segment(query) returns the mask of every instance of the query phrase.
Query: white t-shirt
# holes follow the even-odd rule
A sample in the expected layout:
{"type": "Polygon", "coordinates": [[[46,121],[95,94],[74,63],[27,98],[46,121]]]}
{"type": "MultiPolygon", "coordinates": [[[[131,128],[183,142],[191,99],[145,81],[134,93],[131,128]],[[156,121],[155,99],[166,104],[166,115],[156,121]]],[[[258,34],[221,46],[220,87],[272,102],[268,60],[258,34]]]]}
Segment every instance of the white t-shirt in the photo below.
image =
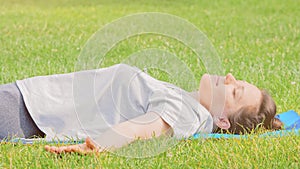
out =
{"type": "Polygon", "coordinates": [[[39,76],[22,80],[16,82],[23,96],[25,104],[30,114],[40,130],[46,134],[46,139],[59,139],[63,140],[67,138],[82,139],[88,136],[92,138],[98,137],[105,131],[114,125],[131,119],[149,112],[155,112],[160,115],[163,120],[171,126],[174,136],[179,138],[188,137],[198,132],[209,133],[212,131],[213,123],[212,117],[208,111],[185,91],[173,85],[153,78],[136,67],[132,67],[124,64],[120,64],[109,67],[93,70],[46,76],[39,76]]]}

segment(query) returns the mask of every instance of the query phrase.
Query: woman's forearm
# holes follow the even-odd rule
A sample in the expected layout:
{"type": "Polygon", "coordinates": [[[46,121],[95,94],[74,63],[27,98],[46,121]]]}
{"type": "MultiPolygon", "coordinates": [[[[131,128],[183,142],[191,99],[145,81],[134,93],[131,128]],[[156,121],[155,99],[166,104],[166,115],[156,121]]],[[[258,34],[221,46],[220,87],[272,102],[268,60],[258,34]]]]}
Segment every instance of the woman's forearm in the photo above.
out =
{"type": "Polygon", "coordinates": [[[112,150],[118,148],[119,148],[132,142],[136,140],[137,139],[148,139],[154,137],[158,137],[162,135],[162,134],[166,134],[171,133],[171,129],[169,125],[158,115],[156,113],[150,112],[142,116],[140,116],[131,120],[121,123],[113,127],[105,132],[100,136],[96,138],[93,139],[93,140],[97,147],[98,147],[102,150],[112,150]]]}

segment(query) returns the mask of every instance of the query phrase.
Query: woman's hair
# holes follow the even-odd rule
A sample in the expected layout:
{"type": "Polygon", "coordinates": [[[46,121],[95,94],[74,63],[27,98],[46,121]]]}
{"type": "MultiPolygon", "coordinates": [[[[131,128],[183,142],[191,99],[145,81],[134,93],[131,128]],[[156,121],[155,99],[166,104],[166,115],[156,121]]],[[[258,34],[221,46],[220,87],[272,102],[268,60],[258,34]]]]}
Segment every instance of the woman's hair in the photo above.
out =
{"type": "MultiPolygon", "coordinates": [[[[282,122],[276,118],[274,118],[276,113],[276,105],[275,103],[269,94],[264,90],[261,91],[262,95],[262,100],[259,108],[251,106],[243,107],[238,110],[238,112],[234,113],[230,116],[228,117],[231,125],[229,129],[227,130],[231,133],[238,134],[242,134],[250,132],[254,129],[258,127],[263,127],[266,129],[274,130],[278,130],[282,128],[282,122]]],[[[216,130],[218,132],[222,131],[220,128],[216,130]]]]}

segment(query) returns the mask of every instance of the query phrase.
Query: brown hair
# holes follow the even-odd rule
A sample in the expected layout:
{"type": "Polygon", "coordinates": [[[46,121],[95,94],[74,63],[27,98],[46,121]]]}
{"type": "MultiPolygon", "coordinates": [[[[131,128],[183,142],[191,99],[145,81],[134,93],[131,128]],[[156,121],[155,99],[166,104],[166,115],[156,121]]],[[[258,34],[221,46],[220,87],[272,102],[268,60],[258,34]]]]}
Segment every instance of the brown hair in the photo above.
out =
{"type": "MultiPolygon", "coordinates": [[[[274,118],[276,113],[276,105],[275,103],[269,94],[264,90],[261,91],[262,95],[262,100],[259,108],[258,109],[255,107],[251,106],[243,107],[238,110],[238,112],[234,113],[230,116],[228,118],[231,125],[229,129],[228,128],[228,132],[236,134],[242,134],[251,132],[254,129],[260,127],[264,127],[265,129],[276,130],[281,129],[283,125],[281,121],[276,118],[274,118]]],[[[222,131],[222,129],[218,128],[217,131],[218,132],[222,131]]]]}

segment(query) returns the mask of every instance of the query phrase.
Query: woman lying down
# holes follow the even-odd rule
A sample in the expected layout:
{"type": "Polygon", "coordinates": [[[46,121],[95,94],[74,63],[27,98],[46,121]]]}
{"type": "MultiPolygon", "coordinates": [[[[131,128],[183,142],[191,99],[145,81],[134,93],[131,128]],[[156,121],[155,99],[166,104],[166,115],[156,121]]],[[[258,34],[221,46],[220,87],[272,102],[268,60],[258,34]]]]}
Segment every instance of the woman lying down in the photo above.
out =
{"type": "Polygon", "coordinates": [[[60,147],[52,146],[45,146],[46,150],[53,153],[77,152],[81,153],[98,152],[116,149],[133,142],[138,138],[145,139],[167,135],[171,137],[186,138],[196,133],[207,133],[224,131],[238,134],[242,134],[250,131],[258,126],[262,126],[267,129],[280,129],[282,123],[274,117],[276,113],[276,106],[273,100],[266,92],[247,82],[238,80],[231,74],[220,76],[204,74],[201,79],[198,91],[188,92],[172,84],[157,80],[137,68],[123,64],[119,64],[106,68],[46,76],[39,76],[17,81],[9,84],[0,85],[0,140],[12,137],[20,137],[29,138],[35,136],[45,137],[49,139],[59,139],[63,140],[67,138],[86,139],[85,143],[60,147]]]}

